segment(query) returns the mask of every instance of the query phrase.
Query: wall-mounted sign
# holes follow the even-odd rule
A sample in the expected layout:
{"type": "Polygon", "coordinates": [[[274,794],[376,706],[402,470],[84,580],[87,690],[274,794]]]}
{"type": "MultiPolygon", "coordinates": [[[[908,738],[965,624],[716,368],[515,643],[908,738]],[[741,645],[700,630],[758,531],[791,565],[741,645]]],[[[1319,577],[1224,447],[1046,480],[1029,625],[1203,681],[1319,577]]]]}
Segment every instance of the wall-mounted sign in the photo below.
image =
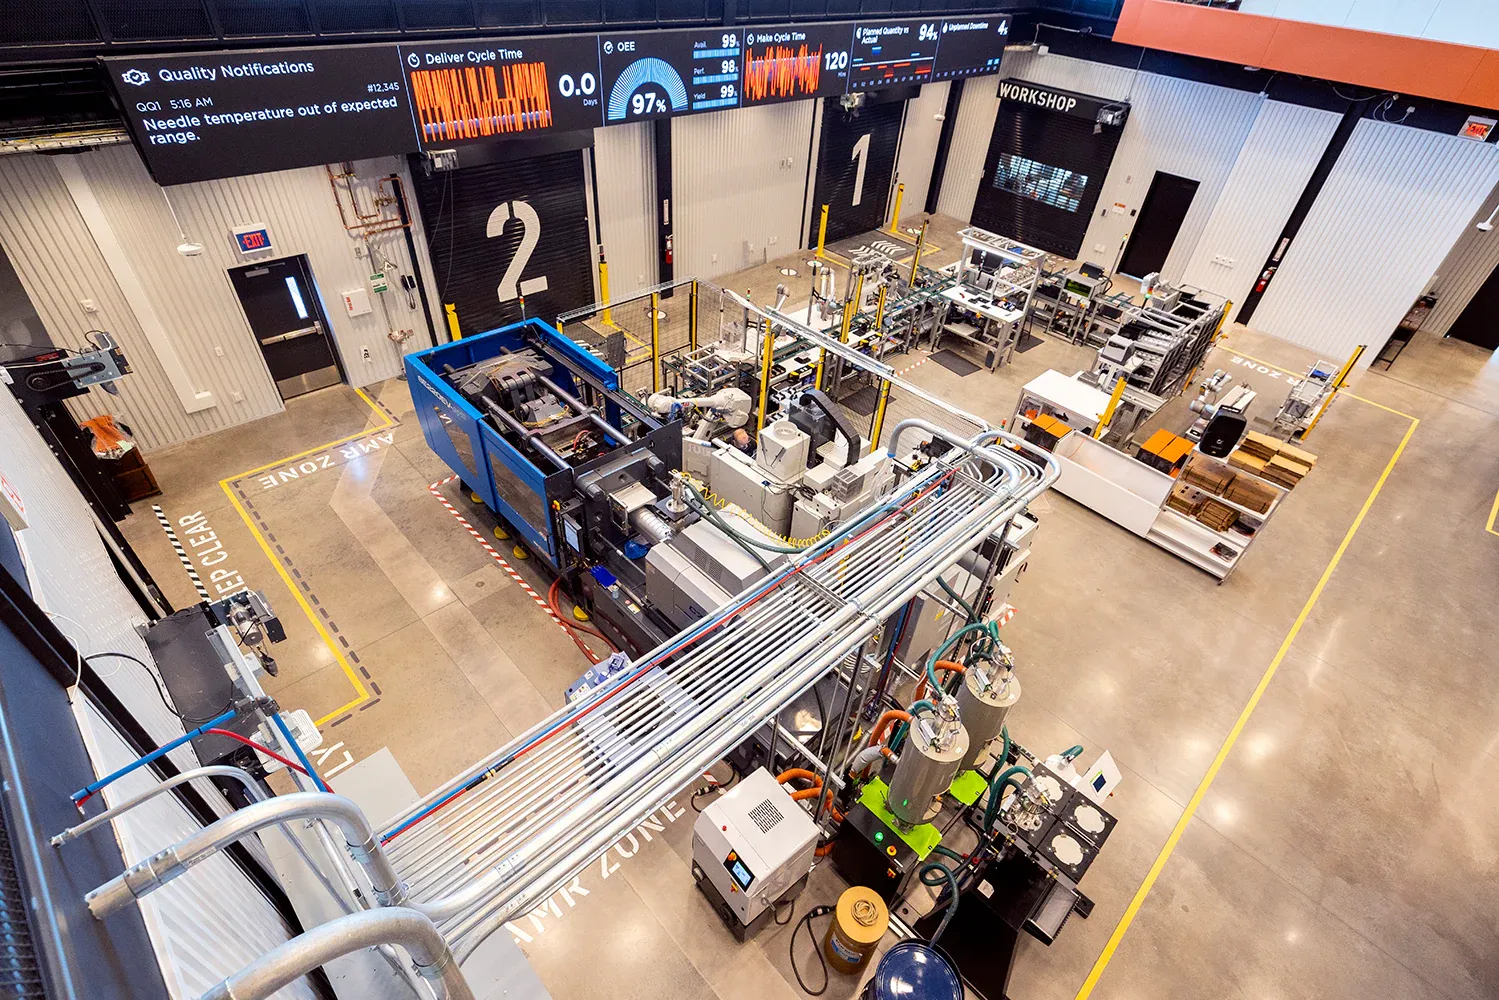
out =
{"type": "Polygon", "coordinates": [[[1482,142],[1488,139],[1499,120],[1478,116],[1469,116],[1458,134],[1460,137],[1482,142]]]}
{"type": "Polygon", "coordinates": [[[1128,103],[1107,101],[1099,98],[1015,79],[1005,79],[999,85],[1000,101],[1013,101],[1107,125],[1122,127],[1129,108],[1128,103]]]}
{"type": "Polygon", "coordinates": [[[271,251],[273,246],[268,227],[263,222],[235,228],[231,232],[238,252],[243,257],[257,256],[271,251]]]}
{"type": "Polygon", "coordinates": [[[848,93],[881,86],[996,73],[1010,32],[1008,14],[959,20],[911,19],[595,34],[463,39],[410,45],[396,43],[177,55],[110,57],[103,61],[135,140],[158,184],[173,184],[502,139],[517,134],[556,133],[652,118],[848,93]]]}

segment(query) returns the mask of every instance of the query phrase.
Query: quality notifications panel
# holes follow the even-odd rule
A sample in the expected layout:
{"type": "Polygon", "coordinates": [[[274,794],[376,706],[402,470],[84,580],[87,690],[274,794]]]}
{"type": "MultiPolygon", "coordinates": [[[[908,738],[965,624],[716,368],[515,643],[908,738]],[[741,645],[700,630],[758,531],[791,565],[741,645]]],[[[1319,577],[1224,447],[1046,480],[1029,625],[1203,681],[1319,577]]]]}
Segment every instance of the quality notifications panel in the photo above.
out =
{"type": "Polygon", "coordinates": [[[109,57],[103,61],[148,168],[161,185],[246,174],[792,100],[835,96],[880,87],[997,72],[1008,37],[1009,16],[976,17],[964,20],[916,19],[489,39],[160,56],[109,57]]]}

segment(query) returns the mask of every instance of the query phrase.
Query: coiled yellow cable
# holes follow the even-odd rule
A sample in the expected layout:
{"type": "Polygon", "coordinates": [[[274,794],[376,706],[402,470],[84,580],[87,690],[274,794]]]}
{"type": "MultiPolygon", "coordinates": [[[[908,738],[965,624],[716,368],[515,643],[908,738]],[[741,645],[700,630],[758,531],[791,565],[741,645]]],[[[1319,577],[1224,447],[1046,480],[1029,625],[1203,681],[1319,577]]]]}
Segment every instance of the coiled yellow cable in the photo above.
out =
{"type": "Polygon", "coordinates": [[[743,518],[770,538],[794,548],[807,548],[826,538],[829,533],[828,528],[809,538],[792,538],[776,532],[761,522],[741,506],[715,493],[705,484],[693,477],[684,473],[684,477],[704,499],[718,509],[730,511],[743,518]]]}

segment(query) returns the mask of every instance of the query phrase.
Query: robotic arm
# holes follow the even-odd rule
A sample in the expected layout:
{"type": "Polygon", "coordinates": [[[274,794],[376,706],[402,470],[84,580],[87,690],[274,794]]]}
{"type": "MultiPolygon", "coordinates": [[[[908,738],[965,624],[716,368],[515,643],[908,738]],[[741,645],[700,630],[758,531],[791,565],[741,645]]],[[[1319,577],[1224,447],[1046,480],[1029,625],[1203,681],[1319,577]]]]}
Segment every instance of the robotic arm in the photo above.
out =
{"type": "Polygon", "coordinates": [[[748,421],[752,403],[749,395],[743,391],[732,387],[721,389],[711,395],[692,397],[678,397],[665,393],[654,393],[647,400],[647,407],[658,416],[668,417],[675,406],[696,408],[709,418],[729,427],[743,427],[748,421]]]}

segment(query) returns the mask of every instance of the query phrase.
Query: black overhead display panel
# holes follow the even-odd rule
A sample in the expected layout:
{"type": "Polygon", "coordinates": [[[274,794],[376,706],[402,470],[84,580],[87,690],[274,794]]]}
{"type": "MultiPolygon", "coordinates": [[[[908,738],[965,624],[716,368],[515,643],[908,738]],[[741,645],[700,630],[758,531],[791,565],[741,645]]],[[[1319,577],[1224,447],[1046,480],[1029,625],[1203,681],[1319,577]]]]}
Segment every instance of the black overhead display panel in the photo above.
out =
{"type": "Polygon", "coordinates": [[[999,86],[1000,104],[971,218],[974,224],[1064,257],[1077,258],[1129,113],[1128,104],[1046,87],[1019,80],[1003,80],[999,86]]]}
{"type": "Polygon", "coordinates": [[[1008,37],[1009,16],[978,17],[965,20],[911,19],[458,40],[417,44],[391,44],[107,58],[102,60],[137,144],[158,183],[173,184],[616,124],[751,105],[848,94],[880,87],[996,72],[1008,37]]]}

